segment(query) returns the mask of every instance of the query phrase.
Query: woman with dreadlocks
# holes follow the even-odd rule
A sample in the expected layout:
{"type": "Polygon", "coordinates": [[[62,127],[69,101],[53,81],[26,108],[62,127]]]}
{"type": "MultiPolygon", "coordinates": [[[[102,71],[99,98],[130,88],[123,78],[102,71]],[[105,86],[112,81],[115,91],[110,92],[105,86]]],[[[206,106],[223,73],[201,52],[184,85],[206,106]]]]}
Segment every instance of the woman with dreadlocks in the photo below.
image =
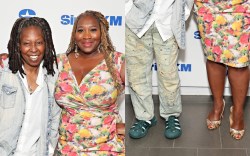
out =
{"type": "Polygon", "coordinates": [[[57,135],[58,133],[57,129],[59,123],[60,109],[54,102],[53,96],[56,78],[55,76],[56,56],[50,27],[48,23],[45,19],[37,17],[30,18],[18,18],[13,26],[8,44],[9,58],[4,61],[4,65],[0,70],[0,151],[0,156],[37,156],[39,155],[44,156],[48,155],[49,144],[55,147],[58,139],[57,135]]]}
{"type": "Polygon", "coordinates": [[[116,102],[118,95],[124,90],[124,56],[122,53],[116,52],[108,33],[109,25],[106,19],[101,13],[94,11],[86,11],[77,17],[73,26],[72,34],[67,53],[58,57],[59,61],[58,62],[59,66],[62,66],[56,83],[55,94],[55,98],[58,104],[61,106],[62,110],[59,128],[59,139],[56,151],[58,155],[63,156],[73,155],[100,156],[112,156],[125,155],[125,149],[123,139],[119,139],[116,124],[121,119],[118,114],[118,106],[116,102]]]}

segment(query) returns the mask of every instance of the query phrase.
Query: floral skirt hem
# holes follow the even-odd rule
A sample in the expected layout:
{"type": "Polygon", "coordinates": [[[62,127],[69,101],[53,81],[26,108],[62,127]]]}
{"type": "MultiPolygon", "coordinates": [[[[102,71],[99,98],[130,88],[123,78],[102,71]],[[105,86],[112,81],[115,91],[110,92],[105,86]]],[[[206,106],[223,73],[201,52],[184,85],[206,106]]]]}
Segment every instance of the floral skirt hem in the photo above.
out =
{"type": "Polygon", "coordinates": [[[243,1],[238,4],[234,4],[234,1],[218,1],[216,5],[212,0],[207,0],[209,1],[196,2],[194,9],[196,16],[198,27],[199,33],[200,31],[201,40],[205,55],[207,59],[215,62],[222,63],[228,66],[232,67],[241,68],[249,66],[250,56],[250,1],[243,1]],[[219,5],[224,3],[233,4],[235,5],[219,5]]]}

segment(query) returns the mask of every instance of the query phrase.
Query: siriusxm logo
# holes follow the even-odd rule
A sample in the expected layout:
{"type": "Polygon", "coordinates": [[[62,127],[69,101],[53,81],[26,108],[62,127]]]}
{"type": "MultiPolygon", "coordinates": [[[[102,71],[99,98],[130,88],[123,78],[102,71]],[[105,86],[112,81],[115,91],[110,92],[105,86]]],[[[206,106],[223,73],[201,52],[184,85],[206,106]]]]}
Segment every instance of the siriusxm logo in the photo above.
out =
{"type": "Polygon", "coordinates": [[[201,39],[200,32],[199,31],[195,31],[194,34],[194,38],[197,39],[201,39]]]}
{"type": "Polygon", "coordinates": [[[19,12],[19,17],[28,17],[26,18],[31,17],[37,16],[36,15],[36,14],[34,10],[30,9],[24,9],[19,12]]]}
{"type": "Polygon", "coordinates": [[[192,69],[191,66],[192,68],[191,64],[177,64],[178,67],[178,71],[185,72],[191,72],[192,69]]]}
{"type": "Polygon", "coordinates": [[[151,70],[157,71],[157,64],[155,63],[153,64],[152,65],[151,70]]]}
{"type": "Polygon", "coordinates": [[[104,17],[109,21],[110,26],[121,26],[122,24],[122,16],[108,16],[104,17]]]}
{"type": "Polygon", "coordinates": [[[75,15],[62,15],[61,18],[61,24],[66,25],[73,25],[76,18],[76,17],[73,16],[75,15]]]}
{"type": "MultiPolygon", "coordinates": [[[[105,16],[105,17],[108,21],[110,26],[121,26],[122,24],[122,16],[105,16]]],[[[73,25],[75,20],[76,20],[76,16],[75,18],[74,15],[62,15],[61,18],[61,24],[64,25],[73,25]]]]}
{"type": "MultiPolygon", "coordinates": [[[[192,70],[192,65],[190,64],[178,64],[177,63],[178,71],[183,72],[191,72],[192,70]]],[[[151,70],[157,71],[157,64],[155,63],[153,64],[152,65],[151,70]]]]}

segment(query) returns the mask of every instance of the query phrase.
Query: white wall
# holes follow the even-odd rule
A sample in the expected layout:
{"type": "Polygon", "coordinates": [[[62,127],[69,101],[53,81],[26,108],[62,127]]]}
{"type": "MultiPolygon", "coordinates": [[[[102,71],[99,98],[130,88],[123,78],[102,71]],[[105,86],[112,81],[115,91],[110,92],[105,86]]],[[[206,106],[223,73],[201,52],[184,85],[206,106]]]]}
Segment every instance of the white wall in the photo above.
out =
{"type": "MultiPolygon", "coordinates": [[[[0,7],[0,17],[1,21],[0,38],[0,53],[7,52],[7,44],[10,36],[10,32],[13,25],[15,21],[19,16],[19,14],[28,9],[33,10],[36,16],[45,18],[49,23],[51,27],[54,41],[55,48],[57,53],[64,53],[66,50],[69,43],[72,27],[70,23],[74,23],[72,19],[78,15],[86,10],[94,10],[102,12],[105,16],[109,16],[108,20],[110,23],[110,35],[116,50],[121,52],[125,52],[125,40],[124,33],[125,29],[124,22],[124,0],[72,0],[13,0],[3,1],[0,7]],[[63,21],[66,24],[62,24],[63,21]],[[64,19],[62,22],[62,17],[64,19]]],[[[125,104],[124,99],[122,96],[120,100],[121,108],[120,114],[121,113],[124,120],[125,120],[125,104]]]]}

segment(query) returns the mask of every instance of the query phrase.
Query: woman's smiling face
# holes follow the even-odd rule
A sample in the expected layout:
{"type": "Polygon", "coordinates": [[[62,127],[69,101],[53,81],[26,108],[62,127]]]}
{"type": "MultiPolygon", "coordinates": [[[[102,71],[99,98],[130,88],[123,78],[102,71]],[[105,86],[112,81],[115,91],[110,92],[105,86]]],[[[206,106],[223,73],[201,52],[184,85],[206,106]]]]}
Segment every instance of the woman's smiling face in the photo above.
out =
{"type": "Polygon", "coordinates": [[[20,36],[20,49],[22,58],[24,63],[24,67],[35,67],[35,68],[39,67],[39,66],[43,59],[45,51],[45,47],[46,48],[44,39],[42,31],[40,27],[34,26],[30,26],[22,29],[20,36]]]}
{"type": "Polygon", "coordinates": [[[98,52],[98,48],[101,41],[101,34],[100,25],[96,18],[90,15],[83,15],[79,20],[77,24],[75,37],[75,41],[80,51],[86,54],[90,54],[98,52]]]}

